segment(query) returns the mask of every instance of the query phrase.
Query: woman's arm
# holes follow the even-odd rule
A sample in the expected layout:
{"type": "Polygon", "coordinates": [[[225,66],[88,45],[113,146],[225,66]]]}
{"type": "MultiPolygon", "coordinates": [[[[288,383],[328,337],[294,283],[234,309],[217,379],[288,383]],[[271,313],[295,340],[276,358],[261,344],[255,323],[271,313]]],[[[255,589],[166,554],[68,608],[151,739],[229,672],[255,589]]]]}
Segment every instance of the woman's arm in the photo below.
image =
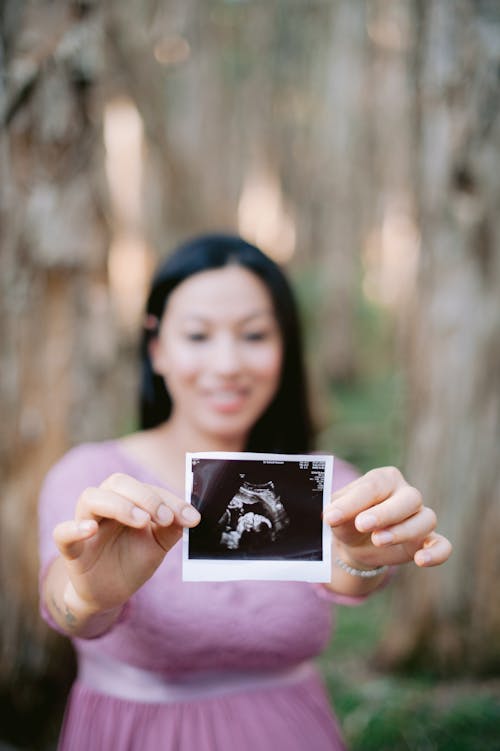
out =
{"type": "Polygon", "coordinates": [[[181,537],[183,527],[195,527],[201,519],[198,511],[167,490],[139,482],[128,475],[114,474],[97,487],[86,489],[79,498],[75,512],[75,518],[57,525],[53,534],[60,555],[49,567],[42,589],[43,602],[57,625],[68,635],[90,638],[103,633],[119,618],[125,604],[138,588],[148,580],[163,560],[164,556],[181,537]]]}
{"type": "Polygon", "coordinates": [[[45,605],[54,623],[66,634],[83,638],[91,638],[101,635],[110,629],[120,617],[125,605],[121,605],[109,610],[96,611],[79,598],[71,583],[62,556],[52,563],[44,579],[42,591],[42,597],[45,605]]]}

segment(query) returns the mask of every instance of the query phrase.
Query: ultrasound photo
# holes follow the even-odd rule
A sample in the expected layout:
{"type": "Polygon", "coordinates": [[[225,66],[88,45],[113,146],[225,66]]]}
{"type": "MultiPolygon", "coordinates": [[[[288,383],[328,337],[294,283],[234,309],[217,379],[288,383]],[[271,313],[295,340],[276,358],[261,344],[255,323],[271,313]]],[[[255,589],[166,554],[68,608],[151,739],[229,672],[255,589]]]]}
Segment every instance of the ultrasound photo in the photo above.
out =
{"type": "Polygon", "coordinates": [[[200,511],[201,521],[197,527],[184,531],[183,554],[183,579],[190,580],[266,579],[288,579],[314,581],[328,581],[330,577],[331,531],[322,521],[321,514],[331,495],[333,456],[287,455],[211,452],[186,455],[186,500],[200,511]]]}

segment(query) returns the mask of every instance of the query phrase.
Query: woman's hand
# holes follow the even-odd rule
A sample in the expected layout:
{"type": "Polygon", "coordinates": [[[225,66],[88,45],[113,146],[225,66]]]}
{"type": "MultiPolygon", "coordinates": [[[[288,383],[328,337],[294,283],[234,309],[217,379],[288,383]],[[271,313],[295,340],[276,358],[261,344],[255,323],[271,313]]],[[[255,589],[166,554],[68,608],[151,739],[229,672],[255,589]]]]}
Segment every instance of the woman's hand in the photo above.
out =
{"type": "Polygon", "coordinates": [[[154,573],[168,551],[181,537],[183,527],[193,527],[199,522],[200,516],[197,510],[165,489],[142,483],[125,474],[113,474],[98,487],[86,489],[78,500],[74,520],[61,523],[54,529],[54,538],[62,557],[67,576],[62,594],[63,608],[73,614],[89,616],[111,610],[123,605],[138,588],[154,573]]]}
{"type": "Polygon", "coordinates": [[[413,560],[420,567],[434,566],[445,562],[451,554],[451,544],[447,538],[435,532],[437,514],[430,508],[425,506],[420,492],[406,482],[400,471],[393,467],[386,467],[372,470],[332,495],[331,502],[324,511],[323,518],[332,528],[337,555],[354,568],[366,569],[409,562],[413,560]]]}

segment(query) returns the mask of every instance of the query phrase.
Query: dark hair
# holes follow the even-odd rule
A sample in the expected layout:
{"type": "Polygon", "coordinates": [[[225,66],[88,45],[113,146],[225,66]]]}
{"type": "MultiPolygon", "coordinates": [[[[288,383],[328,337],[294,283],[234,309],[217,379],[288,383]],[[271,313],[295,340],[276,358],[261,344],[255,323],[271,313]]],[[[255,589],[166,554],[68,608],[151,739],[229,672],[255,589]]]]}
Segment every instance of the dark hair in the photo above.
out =
{"type": "MultiPolygon", "coordinates": [[[[312,425],[308,402],[300,326],[297,308],[291,288],[284,274],[274,262],[256,247],[237,236],[211,234],[194,238],[181,245],[160,265],[153,279],[146,309],[146,322],[161,320],[168,297],[175,287],[194,274],[234,264],[242,266],[258,276],[270,292],[281,333],[284,347],[281,381],[273,401],[251,430],[246,450],[289,453],[310,451],[312,438],[312,425]]],[[[142,428],[153,428],[168,419],[172,404],[164,379],[153,372],[148,343],[157,335],[157,329],[145,324],[141,345],[142,371],[140,399],[140,424],[142,428]]]]}

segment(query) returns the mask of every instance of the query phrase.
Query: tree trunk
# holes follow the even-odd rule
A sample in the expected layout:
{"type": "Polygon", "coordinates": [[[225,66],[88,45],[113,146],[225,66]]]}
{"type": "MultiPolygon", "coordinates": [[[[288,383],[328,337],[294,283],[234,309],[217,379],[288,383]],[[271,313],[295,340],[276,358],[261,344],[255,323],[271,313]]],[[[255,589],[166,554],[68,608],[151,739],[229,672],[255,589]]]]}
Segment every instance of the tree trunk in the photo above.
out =
{"type": "Polygon", "coordinates": [[[47,718],[51,718],[57,698],[54,686],[66,687],[71,669],[66,646],[39,619],[37,590],[37,495],[46,470],[70,445],[83,440],[108,436],[124,425],[124,389],[120,377],[120,352],[108,296],[106,200],[102,177],[102,106],[97,89],[105,67],[102,42],[104,19],[100,3],[24,2],[13,1],[2,4],[2,67],[0,101],[2,128],[0,145],[2,169],[0,204],[2,247],[0,258],[0,352],[2,357],[0,463],[3,484],[0,508],[0,693],[2,701],[2,738],[44,746],[47,718]],[[29,727],[21,718],[31,711],[29,727]]]}
{"type": "Polygon", "coordinates": [[[422,238],[420,273],[413,313],[412,337],[409,343],[408,374],[410,401],[406,471],[411,482],[423,490],[424,498],[439,511],[440,527],[451,539],[455,550],[449,562],[439,569],[422,572],[409,567],[397,584],[396,612],[381,649],[380,659],[393,666],[419,666],[429,670],[484,673],[500,671],[500,600],[497,595],[500,576],[500,345],[500,91],[497,83],[500,60],[500,10],[497,5],[460,0],[452,10],[446,0],[434,0],[420,7],[419,69],[416,73],[420,104],[418,197],[422,238]]]}
{"type": "Polygon", "coordinates": [[[329,381],[346,381],[355,377],[358,372],[358,350],[356,334],[356,318],[358,305],[360,256],[366,219],[365,184],[363,169],[367,154],[367,132],[365,110],[366,63],[369,46],[366,31],[366,10],[364,2],[353,3],[345,1],[333,4],[328,26],[327,53],[323,60],[323,103],[317,123],[315,150],[316,161],[313,179],[316,185],[311,205],[311,236],[309,240],[313,247],[320,281],[320,294],[316,323],[319,336],[322,370],[329,381]]]}

